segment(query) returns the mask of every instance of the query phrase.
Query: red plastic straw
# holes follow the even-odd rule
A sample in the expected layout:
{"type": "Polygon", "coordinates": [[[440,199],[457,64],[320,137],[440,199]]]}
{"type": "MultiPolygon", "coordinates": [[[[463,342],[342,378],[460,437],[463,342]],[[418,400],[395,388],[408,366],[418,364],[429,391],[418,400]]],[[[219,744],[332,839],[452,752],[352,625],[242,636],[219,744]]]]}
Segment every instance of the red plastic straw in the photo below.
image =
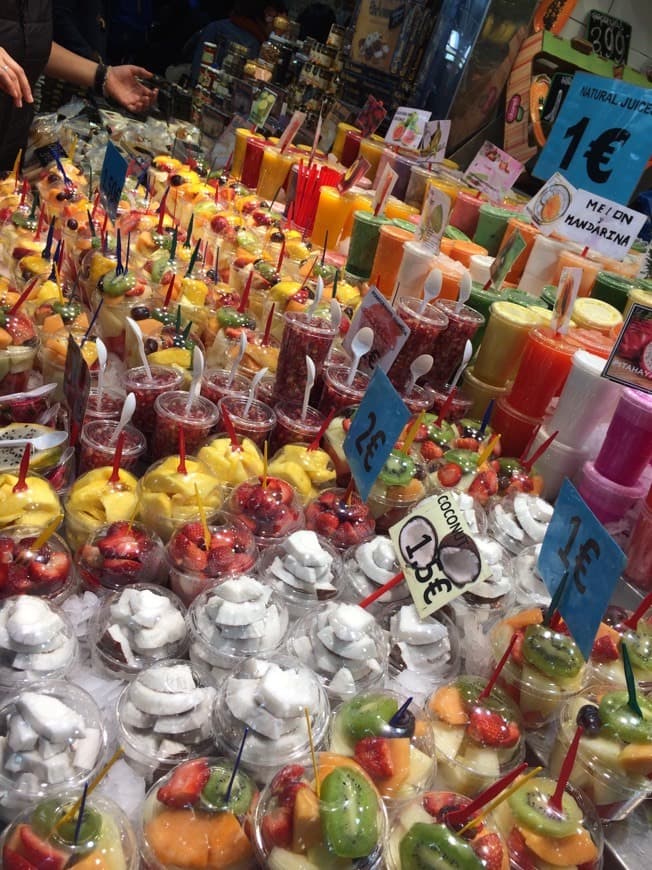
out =
{"type": "Polygon", "coordinates": [[[126,437],[126,433],[124,431],[119,434],[113,462],[112,474],[108,481],[109,483],[114,484],[119,482],[120,478],[119,474],[120,470],[120,464],[126,437]]]}
{"type": "Polygon", "coordinates": [[[477,698],[484,699],[488,697],[495,686],[502,670],[510,656],[518,635],[518,633],[514,632],[507,647],[493,672],[490,677],[485,687],[477,698]]]}
{"type": "Polygon", "coordinates": [[[379,598],[386,592],[398,585],[404,578],[403,572],[401,571],[388,581],[377,589],[364,599],[358,603],[361,608],[366,608],[379,598]]]}
{"type": "Polygon", "coordinates": [[[443,405],[435,422],[436,427],[441,427],[441,423],[445,418],[451,407],[457,391],[457,387],[453,387],[450,391],[443,405]]]}
{"type": "Polygon", "coordinates": [[[312,451],[319,448],[321,440],[327,429],[337,413],[337,409],[333,408],[324,421],[313,441],[308,447],[308,451],[312,451]]]}
{"type": "Polygon", "coordinates": [[[263,337],[261,344],[265,347],[269,345],[269,342],[272,324],[275,311],[275,303],[273,303],[268,314],[263,337]]]}
{"type": "Polygon", "coordinates": [[[454,828],[467,822],[483,807],[496,797],[526,770],[528,766],[527,761],[523,763],[487,788],[485,791],[480,794],[469,804],[462,808],[448,812],[445,816],[445,823],[450,827],[454,828]]]}
{"type": "Polygon", "coordinates": [[[635,611],[632,614],[624,623],[627,627],[636,630],[639,621],[650,607],[652,607],[652,592],[650,592],[642,601],[635,611]]]}
{"type": "Polygon", "coordinates": [[[223,423],[231,442],[231,446],[233,451],[242,449],[235,429],[229,413],[227,411],[223,406],[221,410],[223,423]]]}
{"type": "Polygon", "coordinates": [[[182,426],[181,428],[180,426],[178,439],[179,443],[179,463],[176,471],[181,474],[187,474],[186,459],[186,454],[185,433],[182,426]]]}
{"type": "Polygon", "coordinates": [[[28,474],[31,451],[31,443],[28,442],[25,446],[23,454],[21,458],[18,479],[12,490],[13,493],[17,493],[25,491],[28,489],[26,482],[27,472],[28,474]]]}
{"type": "Polygon", "coordinates": [[[584,728],[578,725],[576,731],[565,758],[562,765],[554,794],[549,798],[548,806],[557,812],[562,813],[562,801],[564,792],[569,780],[576,757],[580,740],[584,732],[584,728]]]}
{"type": "Polygon", "coordinates": [[[247,280],[238,309],[238,312],[242,313],[245,312],[248,300],[253,279],[253,267],[249,274],[247,280]]]}
{"type": "Polygon", "coordinates": [[[523,463],[524,468],[529,472],[537,461],[549,447],[560,432],[557,430],[552,433],[546,441],[542,443],[532,456],[532,457],[524,462],[523,463]]]}

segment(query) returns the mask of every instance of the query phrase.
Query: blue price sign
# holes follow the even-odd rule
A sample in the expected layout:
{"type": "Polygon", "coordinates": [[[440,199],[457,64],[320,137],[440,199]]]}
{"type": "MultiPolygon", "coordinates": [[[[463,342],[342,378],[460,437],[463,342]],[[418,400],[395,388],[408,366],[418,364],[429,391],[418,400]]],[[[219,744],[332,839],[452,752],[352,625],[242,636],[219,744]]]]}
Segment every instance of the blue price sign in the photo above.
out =
{"type": "Polygon", "coordinates": [[[573,78],[573,82],[534,170],[534,175],[546,180],[556,172],[561,172],[573,185],[621,203],[626,202],[635,188],[650,156],[652,133],[652,91],[624,82],[578,72],[573,78]]]}
{"type": "Polygon", "coordinates": [[[100,195],[103,206],[112,220],[116,220],[118,208],[127,173],[127,162],[115,145],[109,141],[107,145],[100,178],[100,195]]]}
{"type": "Polygon", "coordinates": [[[589,658],[598,627],[626,562],[625,555],[587,506],[573,485],[566,478],[557,499],[553,516],[544,539],[538,562],[538,569],[552,596],[563,581],[564,587],[558,608],[585,659],[589,658]]]}
{"type": "Polygon", "coordinates": [[[354,479],[362,500],[366,501],[372,487],[410,415],[405,405],[382,369],[376,368],[364,397],[354,417],[343,446],[354,479]]]}

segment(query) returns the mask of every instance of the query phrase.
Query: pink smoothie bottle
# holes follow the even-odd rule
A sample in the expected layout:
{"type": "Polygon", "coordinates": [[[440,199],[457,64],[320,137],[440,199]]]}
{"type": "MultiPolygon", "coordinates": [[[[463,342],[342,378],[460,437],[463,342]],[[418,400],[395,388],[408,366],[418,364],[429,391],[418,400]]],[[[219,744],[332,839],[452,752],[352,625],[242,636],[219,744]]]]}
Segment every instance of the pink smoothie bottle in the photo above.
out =
{"type": "Polygon", "coordinates": [[[598,473],[621,486],[631,487],[637,483],[642,473],[652,458],[652,396],[632,389],[625,389],[620,399],[606,434],[604,443],[595,461],[595,468],[598,473]]]}

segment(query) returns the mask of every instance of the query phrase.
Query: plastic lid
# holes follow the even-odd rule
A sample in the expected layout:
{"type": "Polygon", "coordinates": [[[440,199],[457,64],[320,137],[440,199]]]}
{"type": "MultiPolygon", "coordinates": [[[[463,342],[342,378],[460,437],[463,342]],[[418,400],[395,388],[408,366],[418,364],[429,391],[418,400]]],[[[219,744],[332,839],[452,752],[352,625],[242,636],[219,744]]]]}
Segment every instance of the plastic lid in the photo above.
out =
{"type": "Polygon", "coordinates": [[[594,376],[599,377],[604,369],[604,358],[584,350],[579,350],[573,355],[572,364],[573,367],[594,376]]]}
{"type": "Polygon", "coordinates": [[[599,272],[596,280],[596,284],[601,284],[606,285],[627,291],[632,287],[635,286],[634,281],[621,274],[607,271],[599,272]]]}
{"type": "Polygon", "coordinates": [[[573,310],[573,319],[580,325],[593,326],[600,329],[611,329],[619,326],[622,322],[622,315],[615,307],[602,300],[588,297],[584,297],[576,300],[573,310]]]}
{"type": "Polygon", "coordinates": [[[528,327],[533,327],[539,325],[540,319],[535,312],[531,309],[510,301],[495,301],[491,307],[491,316],[508,321],[512,323],[522,325],[528,327]]]}
{"type": "Polygon", "coordinates": [[[640,391],[628,388],[624,390],[617,407],[615,416],[619,415],[625,418],[629,422],[642,428],[652,431],[652,395],[647,394],[640,391]]]}

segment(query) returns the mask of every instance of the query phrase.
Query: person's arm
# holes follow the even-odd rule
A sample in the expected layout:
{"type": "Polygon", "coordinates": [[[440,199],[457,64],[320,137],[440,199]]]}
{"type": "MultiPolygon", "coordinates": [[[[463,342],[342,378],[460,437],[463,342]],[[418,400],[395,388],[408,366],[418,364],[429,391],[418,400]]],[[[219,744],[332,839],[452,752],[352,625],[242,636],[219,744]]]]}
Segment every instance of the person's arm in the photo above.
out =
{"type": "Polygon", "coordinates": [[[100,59],[99,55],[86,38],[78,25],[78,3],[74,0],[53,0],[53,17],[54,37],[57,42],[80,56],[91,59],[100,59]]]}

